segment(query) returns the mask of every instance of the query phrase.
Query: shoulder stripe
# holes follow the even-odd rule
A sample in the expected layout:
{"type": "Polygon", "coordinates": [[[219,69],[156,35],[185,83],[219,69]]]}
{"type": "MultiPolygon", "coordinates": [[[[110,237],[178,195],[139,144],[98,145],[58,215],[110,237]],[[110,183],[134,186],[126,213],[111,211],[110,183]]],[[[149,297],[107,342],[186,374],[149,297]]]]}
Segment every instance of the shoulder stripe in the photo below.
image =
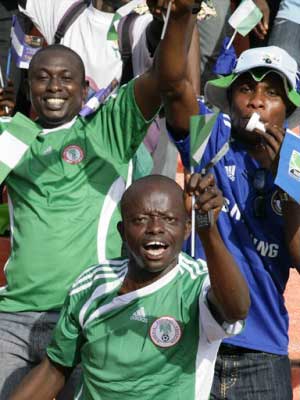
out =
{"type": "Polygon", "coordinates": [[[96,280],[103,279],[108,279],[112,278],[113,279],[117,279],[125,273],[127,269],[128,268],[124,267],[118,271],[114,271],[103,273],[99,273],[93,274],[91,279],[88,280],[88,282],[84,283],[87,279],[81,282],[81,284],[71,289],[70,293],[69,291],[69,296],[72,296],[80,292],[85,290],[90,287],[94,284],[96,280]]]}
{"type": "Polygon", "coordinates": [[[116,288],[122,283],[123,279],[124,276],[126,272],[125,272],[119,276],[116,280],[109,282],[107,282],[97,287],[90,297],[86,302],[81,309],[79,313],[79,322],[82,328],[83,328],[85,323],[84,322],[85,315],[89,307],[95,299],[99,298],[105,294],[110,292],[116,288]]]}
{"type": "Polygon", "coordinates": [[[106,264],[97,265],[94,265],[86,270],[78,277],[74,283],[73,282],[72,289],[73,289],[79,285],[88,280],[90,280],[100,271],[107,272],[111,273],[120,271],[126,265],[127,265],[128,260],[121,260],[120,261],[116,260],[115,259],[113,263],[111,259],[109,262],[108,260],[106,264]]]}

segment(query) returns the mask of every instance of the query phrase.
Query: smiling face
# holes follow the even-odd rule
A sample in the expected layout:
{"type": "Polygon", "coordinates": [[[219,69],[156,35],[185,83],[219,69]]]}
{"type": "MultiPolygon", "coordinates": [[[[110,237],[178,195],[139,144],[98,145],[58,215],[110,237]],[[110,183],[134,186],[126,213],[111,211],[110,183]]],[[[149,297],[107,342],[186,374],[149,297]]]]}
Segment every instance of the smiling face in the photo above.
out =
{"type": "Polygon", "coordinates": [[[260,120],[265,123],[268,122],[279,127],[283,127],[286,116],[287,107],[289,103],[282,79],[278,74],[270,72],[262,80],[258,82],[254,80],[250,73],[243,74],[232,83],[230,98],[231,108],[231,115],[233,131],[235,136],[248,143],[255,144],[260,140],[255,133],[246,131],[245,127],[254,111],[260,115],[260,120]]]}
{"type": "Polygon", "coordinates": [[[184,240],[189,232],[189,223],[184,206],[182,190],[175,182],[163,177],[151,176],[135,182],[125,196],[122,202],[122,212],[123,220],[118,227],[124,241],[125,241],[130,253],[131,265],[131,269],[142,270],[153,273],[165,274],[177,264],[178,256],[184,240]]]}
{"type": "Polygon", "coordinates": [[[81,108],[87,93],[87,86],[84,80],[84,68],[78,56],[62,47],[43,51],[34,58],[30,66],[29,75],[30,96],[33,107],[38,116],[39,121],[44,128],[54,128],[70,121],[77,115],[81,108]]]}

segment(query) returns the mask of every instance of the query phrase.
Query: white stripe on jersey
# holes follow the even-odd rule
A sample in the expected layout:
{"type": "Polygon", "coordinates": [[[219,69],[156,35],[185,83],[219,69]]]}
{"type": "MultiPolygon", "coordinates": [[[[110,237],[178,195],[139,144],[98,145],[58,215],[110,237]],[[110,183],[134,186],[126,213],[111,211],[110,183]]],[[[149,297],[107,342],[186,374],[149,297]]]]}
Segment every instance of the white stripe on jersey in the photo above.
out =
{"type": "Polygon", "coordinates": [[[83,385],[82,383],[80,390],[76,396],[75,395],[74,400],[79,400],[83,397],[81,397],[83,393],[83,385]]]}
{"type": "Polygon", "coordinates": [[[113,214],[117,207],[125,190],[125,183],[124,178],[120,177],[114,181],[105,197],[99,218],[97,238],[97,244],[98,260],[101,264],[106,258],[106,241],[111,219],[113,214]]]}
{"type": "Polygon", "coordinates": [[[223,120],[224,125],[230,128],[231,128],[231,123],[229,121],[223,120]]]}
{"type": "Polygon", "coordinates": [[[208,269],[207,268],[207,264],[205,260],[199,258],[198,260],[191,259],[187,257],[183,254],[181,254],[180,257],[180,262],[181,262],[190,266],[195,267],[193,268],[197,271],[195,272],[200,275],[203,274],[207,273],[208,269]]]}
{"type": "Polygon", "coordinates": [[[138,298],[151,294],[157,291],[163,287],[171,282],[176,276],[179,271],[179,263],[173,269],[161,278],[149,285],[132,292],[127,293],[116,297],[109,303],[105,304],[94,311],[84,323],[83,328],[85,328],[87,324],[91,322],[103,314],[126,305],[138,298]]]}
{"type": "Polygon", "coordinates": [[[123,275],[126,272],[127,268],[125,267],[118,272],[114,272],[112,269],[111,272],[101,273],[95,275],[94,274],[92,279],[88,280],[85,284],[81,284],[81,285],[74,288],[70,291],[69,296],[72,296],[92,286],[96,280],[100,279],[104,279],[111,278],[116,279],[123,275]]]}
{"type": "Polygon", "coordinates": [[[95,265],[91,267],[82,273],[77,279],[72,286],[72,289],[74,289],[79,285],[88,280],[93,280],[95,275],[100,271],[107,272],[111,273],[118,272],[126,266],[128,259],[120,261],[114,260],[108,261],[106,265],[95,265]],[[110,264],[114,266],[114,268],[111,268],[110,264]]]}
{"type": "Polygon", "coordinates": [[[98,298],[120,286],[124,278],[124,274],[122,277],[122,274],[119,278],[111,282],[107,282],[97,287],[90,297],[83,306],[80,311],[79,316],[79,322],[82,328],[85,326],[84,319],[86,313],[89,307],[96,298],[98,298]]]}

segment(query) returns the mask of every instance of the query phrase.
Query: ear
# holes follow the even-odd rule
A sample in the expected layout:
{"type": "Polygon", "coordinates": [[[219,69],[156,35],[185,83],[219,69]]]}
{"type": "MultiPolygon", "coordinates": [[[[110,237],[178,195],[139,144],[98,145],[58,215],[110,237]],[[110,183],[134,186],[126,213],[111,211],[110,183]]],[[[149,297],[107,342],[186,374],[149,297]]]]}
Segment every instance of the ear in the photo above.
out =
{"type": "Polygon", "coordinates": [[[84,85],[82,91],[82,95],[83,103],[87,102],[86,101],[87,95],[88,97],[89,85],[89,81],[87,80],[85,80],[84,85]]]}
{"type": "Polygon", "coordinates": [[[124,229],[124,225],[123,221],[119,221],[117,225],[117,228],[119,233],[121,237],[124,242],[127,240],[125,240],[124,229]]]}

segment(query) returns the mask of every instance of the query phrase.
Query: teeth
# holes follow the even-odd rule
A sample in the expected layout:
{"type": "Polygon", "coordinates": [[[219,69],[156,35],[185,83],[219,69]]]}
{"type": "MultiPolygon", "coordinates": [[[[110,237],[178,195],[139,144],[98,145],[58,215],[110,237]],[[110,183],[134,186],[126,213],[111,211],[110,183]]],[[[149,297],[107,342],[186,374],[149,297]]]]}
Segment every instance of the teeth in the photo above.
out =
{"type": "Polygon", "coordinates": [[[64,99],[54,98],[49,98],[45,100],[47,101],[46,102],[53,105],[59,105],[63,104],[65,100],[64,99]]]}
{"type": "Polygon", "coordinates": [[[164,246],[166,245],[162,242],[155,241],[147,243],[147,246],[164,246]]]}

